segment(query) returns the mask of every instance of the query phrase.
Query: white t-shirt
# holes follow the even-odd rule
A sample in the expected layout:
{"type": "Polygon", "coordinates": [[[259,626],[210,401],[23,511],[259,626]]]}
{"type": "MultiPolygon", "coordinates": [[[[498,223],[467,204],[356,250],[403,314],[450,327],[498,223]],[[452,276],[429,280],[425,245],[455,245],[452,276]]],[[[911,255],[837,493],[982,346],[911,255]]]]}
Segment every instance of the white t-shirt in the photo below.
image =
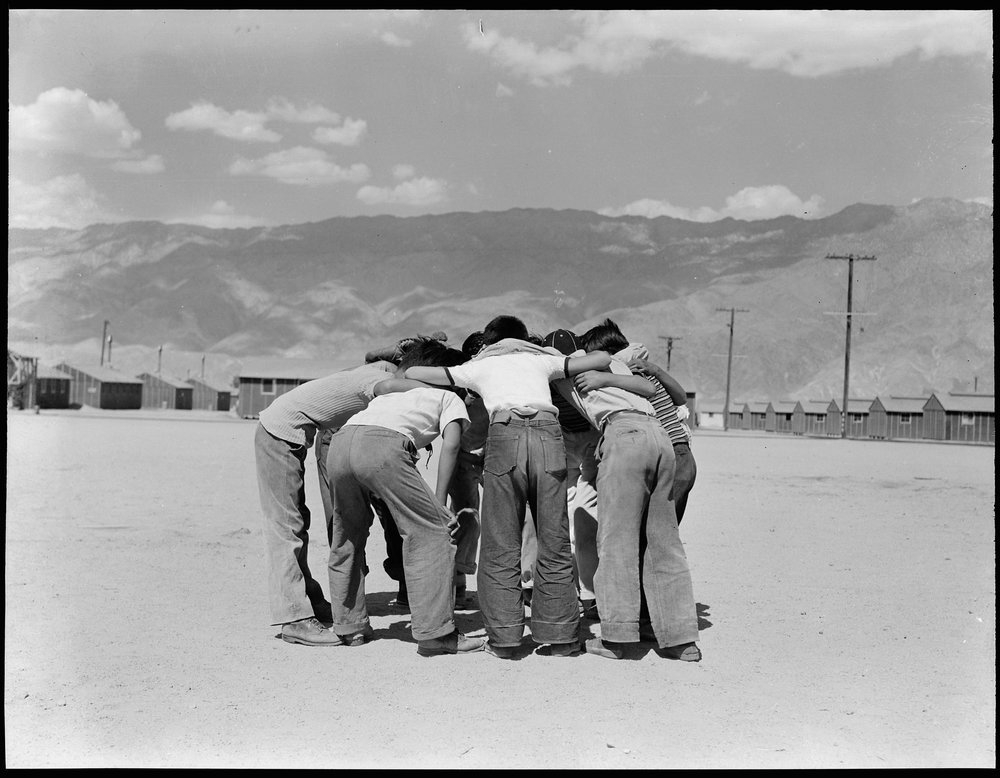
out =
{"type": "Polygon", "coordinates": [[[565,357],[545,354],[511,353],[469,361],[461,365],[448,368],[457,386],[473,389],[481,397],[487,410],[491,415],[498,410],[526,407],[558,413],[551,399],[550,381],[565,378],[565,357]]]}
{"type": "Polygon", "coordinates": [[[449,423],[456,420],[461,422],[464,430],[470,419],[464,401],[451,391],[428,387],[380,395],[371,400],[366,408],[354,414],[344,425],[372,425],[400,432],[408,437],[417,449],[424,448],[435,440],[449,423]]]}

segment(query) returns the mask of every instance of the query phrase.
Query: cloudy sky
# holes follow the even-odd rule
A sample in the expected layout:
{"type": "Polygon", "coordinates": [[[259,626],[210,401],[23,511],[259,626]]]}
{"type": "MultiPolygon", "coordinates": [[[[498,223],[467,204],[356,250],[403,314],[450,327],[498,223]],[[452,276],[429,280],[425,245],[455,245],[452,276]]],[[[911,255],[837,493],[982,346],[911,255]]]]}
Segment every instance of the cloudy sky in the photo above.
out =
{"type": "Polygon", "coordinates": [[[236,227],[313,222],[336,216],[496,211],[519,207],[573,209],[708,221],[722,218],[823,217],[857,202],[903,205],[928,196],[993,202],[992,11],[303,11],[9,11],[9,226],[80,227],[90,223],[144,220],[236,227]]]}

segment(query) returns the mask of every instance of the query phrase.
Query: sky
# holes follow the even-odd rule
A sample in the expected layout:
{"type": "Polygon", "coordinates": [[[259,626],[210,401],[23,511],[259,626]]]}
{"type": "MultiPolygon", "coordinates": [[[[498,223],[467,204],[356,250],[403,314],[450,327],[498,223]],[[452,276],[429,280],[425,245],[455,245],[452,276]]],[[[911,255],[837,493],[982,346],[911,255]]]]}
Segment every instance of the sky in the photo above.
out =
{"type": "Polygon", "coordinates": [[[368,10],[215,10],[9,10],[9,227],[48,228],[142,220],[232,228],[308,223],[335,217],[501,211],[513,208],[580,209],[610,215],[668,216],[702,222],[721,219],[822,218],[857,203],[903,206],[930,196],[993,204],[992,11],[661,10],[639,11],[368,10]]]}

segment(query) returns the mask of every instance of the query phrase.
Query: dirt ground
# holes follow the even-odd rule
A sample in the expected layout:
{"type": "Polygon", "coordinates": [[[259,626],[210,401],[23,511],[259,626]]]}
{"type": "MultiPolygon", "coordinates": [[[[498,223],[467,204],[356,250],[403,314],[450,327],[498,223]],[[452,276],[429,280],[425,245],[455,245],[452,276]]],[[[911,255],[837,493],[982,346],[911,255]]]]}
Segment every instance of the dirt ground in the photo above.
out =
{"type": "MultiPolygon", "coordinates": [[[[385,550],[378,531],[370,539],[369,605],[377,639],[361,648],[311,648],[283,643],[269,624],[252,444],[255,423],[206,412],[8,411],[5,634],[5,760],[9,768],[673,768],[846,768],[996,767],[995,447],[809,439],[744,432],[698,431],[693,446],[700,471],[682,528],[700,613],[702,663],[663,660],[645,643],[626,660],[532,654],[514,662],[483,654],[421,658],[410,636],[407,616],[387,606],[396,589],[380,567],[385,550]]],[[[320,530],[311,546],[310,561],[325,587],[325,538],[320,530]]],[[[460,628],[482,635],[481,615],[476,610],[459,613],[460,628]]],[[[308,483],[310,506],[321,505],[314,476],[308,483]]]]}

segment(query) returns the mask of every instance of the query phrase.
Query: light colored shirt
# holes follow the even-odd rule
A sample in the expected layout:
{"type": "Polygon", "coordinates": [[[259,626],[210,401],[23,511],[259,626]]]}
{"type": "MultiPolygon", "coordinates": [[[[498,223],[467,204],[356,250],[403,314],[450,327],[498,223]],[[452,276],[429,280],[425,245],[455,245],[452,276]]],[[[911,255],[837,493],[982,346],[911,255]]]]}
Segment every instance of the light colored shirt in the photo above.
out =
{"type": "Polygon", "coordinates": [[[338,429],[357,412],[363,410],[374,397],[375,385],[393,376],[396,367],[388,362],[375,362],[309,381],[279,396],[259,414],[259,421],[266,431],[275,437],[296,444],[311,446],[317,429],[338,429]]]}
{"type": "Polygon", "coordinates": [[[566,377],[564,357],[541,353],[508,353],[470,361],[458,366],[448,368],[456,385],[471,389],[480,395],[490,416],[498,410],[522,408],[530,408],[558,413],[551,399],[549,382],[566,377]]]}
{"type": "MultiPolygon", "coordinates": [[[[616,411],[627,410],[635,410],[654,416],[654,409],[648,400],[633,393],[616,387],[604,387],[584,392],[577,389],[573,380],[569,378],[555,382],[556,389],[587,418],[595,428],[601,429],[608,416],[616,411]]],[[[610,371],[619,375],[633,375],[628,367],[618,359],[613,356],[610,366],[610,371]]],[[[584,352],[575,352],[572,356],[582,356],[584,352]]]]}
{"type": "Polygon", "coordinates": [[[408,437],[417,449],[421,449],[433,442],[450,422],[458,420],[465,427],[469,422],[469,417],[464,401],[452,391],[428,387],[385,394],[375,397],[366,408],[358,412],[345,422],[344,426],[361,425],[372,425],[400,432],[408,437]]]}

